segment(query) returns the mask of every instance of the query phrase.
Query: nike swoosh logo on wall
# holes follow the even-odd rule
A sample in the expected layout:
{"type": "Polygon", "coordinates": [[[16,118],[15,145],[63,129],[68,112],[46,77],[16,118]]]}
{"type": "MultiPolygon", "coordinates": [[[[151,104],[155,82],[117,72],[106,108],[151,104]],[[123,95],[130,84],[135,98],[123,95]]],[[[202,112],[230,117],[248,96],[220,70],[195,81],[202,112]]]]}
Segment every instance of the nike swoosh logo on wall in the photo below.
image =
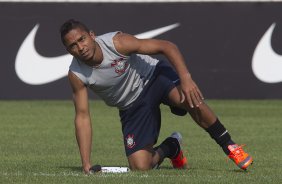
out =
{"type": "Polygon", "coordinates": [[[254,52],[252,60],[252,69],[254,74],[257,78],[263,82],[268,83],[275,83],[282,82],[282,56],[276,53],[273,49],[271,45],[271,39],[273,31],[276,25],[277,24],[273,23],[266,32],[261,39],[258,44],[254,52]]]}
{"type": "Polygon", "coordinates": [[[68,71],[68,67],[73,57],[69,54],[63,56],[55,57],[45,57],[38,54],[35,48],[35,36],[37,31],[39,27],[39,24],[37,24],[28,35],[23,42],[17,54],[15,64],[15,70],[18,77],[24,82],[31,85],[39,85],[48,83],[59,79],[67,75],[68,71]]]}
{"type": "MultiPolygon", "coordinates": [[[[45,57],[38,54],[35,48],[35,37],[39,27],[39,24],[37,24],[28,35],[25,39],[20,47],[16,57],[15,65],[15,69],[16,73],[20,80],[21,80],[25,83],[32,85],[41,85],[49,83],[57,80],[66,76],[68,72],[70,63],[71,63],[72,57],[69,53],[65,55],[56,57],[45,57]]],[[[141,39],[152,38],[169,31],[179,26],[181,24],[177,23],[167,26],[163,27],[142,33],[134,36],[141,39]]]]}
{"type": "Polygon", "coordinates": [[[152,38],[164,33],[169,31],[181,25],[178,23],[176,23],[174,24],[160,28],[149,31],[136,35],[135,36],[140,39],[145,39],[152,38]]]}

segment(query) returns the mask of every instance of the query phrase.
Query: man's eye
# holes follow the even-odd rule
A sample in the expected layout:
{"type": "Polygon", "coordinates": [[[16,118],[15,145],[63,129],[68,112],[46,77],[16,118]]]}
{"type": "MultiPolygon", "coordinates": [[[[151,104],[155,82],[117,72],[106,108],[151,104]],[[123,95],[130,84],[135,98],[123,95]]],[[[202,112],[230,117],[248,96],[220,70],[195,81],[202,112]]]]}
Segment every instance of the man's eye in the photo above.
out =
{"type": "Polygon", "coordinates": [[[85,40],[87,38],[84,36],[80,38],[82,39],[78,40],[81,42],[85,40]]]}
{"type": "Polygon", "coordinates": [[[73,50],[77,47],[76,46],[75,44],[71,45],[68,47],[72,50],[73,50]]]}

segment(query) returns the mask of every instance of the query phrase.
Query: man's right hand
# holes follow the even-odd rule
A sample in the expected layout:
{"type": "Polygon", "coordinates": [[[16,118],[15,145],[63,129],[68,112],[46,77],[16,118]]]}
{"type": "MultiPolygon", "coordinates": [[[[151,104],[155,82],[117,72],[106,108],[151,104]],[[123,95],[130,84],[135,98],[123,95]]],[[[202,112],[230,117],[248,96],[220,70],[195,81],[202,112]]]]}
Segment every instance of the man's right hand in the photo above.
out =
{"type": "Polygon", "coordinates": [[[90,170],[91,166],[92,165],[88,164],[84,166],[83,167],[83,172],[86,174],[90,174],[90,170]]]}

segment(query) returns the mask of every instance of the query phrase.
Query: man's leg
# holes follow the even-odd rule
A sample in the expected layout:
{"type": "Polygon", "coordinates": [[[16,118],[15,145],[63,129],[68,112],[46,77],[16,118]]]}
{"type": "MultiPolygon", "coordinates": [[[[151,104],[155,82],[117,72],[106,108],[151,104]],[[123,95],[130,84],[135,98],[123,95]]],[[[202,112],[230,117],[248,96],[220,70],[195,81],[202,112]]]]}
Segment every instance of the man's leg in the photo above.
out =
{"type": "Polygon", "coordinates": [[[180,134],[175,132],[171,136],[167,138],[158,146],[154,148],[150,145],[143,149],[137,151],[131,154],[128,158],[129,165],[132,170],[148,170],[156,168],[158,168],[165,158],[170,158],[174,167],[175,168],[179,169],[183,169],[187,168],[187,161],[186,157],[183,156],[183,152],[182,152],[180,143],[182,138],[180,134]]]}
{"type": "Polygon", "coordinates": [[[187,169],[188,167],[188,163],[187,159],[184,155],[181,146],[182,142],[182,135],[178,132],[174,132],[170,135],[171,136],[167,138],[157,147],[155,149],[159,154],[160,155],[160,159],[158,163],[155,167],[156,168],[158,168],[162,162],[164,158],[169,158],[174,168],[179,169],[187,169]]]}
{"type": "Polygon", "coordinates": [[[147,147],[141,150],[135,152],[129,156],[128,155],[128,159],[129,165],[131,170],[137,170],[144,171],[152,169],[159,162],[161,158],[159,154],[153,148],[153,146],[147,146],[147,147]]]}
{"type": "Polygon", "coordinates": [[[197,107],[193,108],[190,108],[189,104],[181,103],[181,98],[180,93],[181,93],[179,89],[175,87],[170,91],[169,95],[169,99],[172,105],[178,107],[186,109],[189,113],[195,122],[209,133],[210,136],[221,146],[223,150],[236,164],[240,168],[245,170],[252,162],[253,161],[251,156],[250,156],[242,150],[241,146],[239,146],[233,142],[229,133],[209,107],[204,102],[197,107]]]}

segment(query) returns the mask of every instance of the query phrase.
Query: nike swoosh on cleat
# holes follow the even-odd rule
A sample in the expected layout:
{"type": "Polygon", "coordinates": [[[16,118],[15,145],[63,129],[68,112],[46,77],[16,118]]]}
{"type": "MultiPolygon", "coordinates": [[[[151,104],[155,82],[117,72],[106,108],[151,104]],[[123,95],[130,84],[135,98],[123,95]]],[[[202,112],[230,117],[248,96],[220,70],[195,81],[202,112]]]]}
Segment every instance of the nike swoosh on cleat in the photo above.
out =
{"type": "Polygon", "coordinates": [[[276,53],[273,49],[271,45],[271,39],[273,32],[274,29],[276,25],[277,24],[273,23],[266,32],[261,39],[258,44],[254,52],[252,60],[252,69],[254,74],[257,78],[263,82],[268,83],[277,83],[282,82],[282,56],[276,53]]]}
{"type": "MultiPolygon", "coordinates": [[[[70,63],[71,63],[72,57],[70,54],[68,54],[56,57],[46,57],[42,56],[36,51],[35,46],[35,37],[39,27],[39,24],[37,24],[28,35],[23,42],[18,51],[15,62],[15,69],[16,73],[20,80],[21,80],[25,83],[32,85],[41,85],[49,83],[57,80],[66,76],[68,72],[70,63]]],[[[141,39],[152,38],[169,31],[179,26],[179,22],[171,25],[163,27],[142,33],[134,36],[141,39]]]]}

